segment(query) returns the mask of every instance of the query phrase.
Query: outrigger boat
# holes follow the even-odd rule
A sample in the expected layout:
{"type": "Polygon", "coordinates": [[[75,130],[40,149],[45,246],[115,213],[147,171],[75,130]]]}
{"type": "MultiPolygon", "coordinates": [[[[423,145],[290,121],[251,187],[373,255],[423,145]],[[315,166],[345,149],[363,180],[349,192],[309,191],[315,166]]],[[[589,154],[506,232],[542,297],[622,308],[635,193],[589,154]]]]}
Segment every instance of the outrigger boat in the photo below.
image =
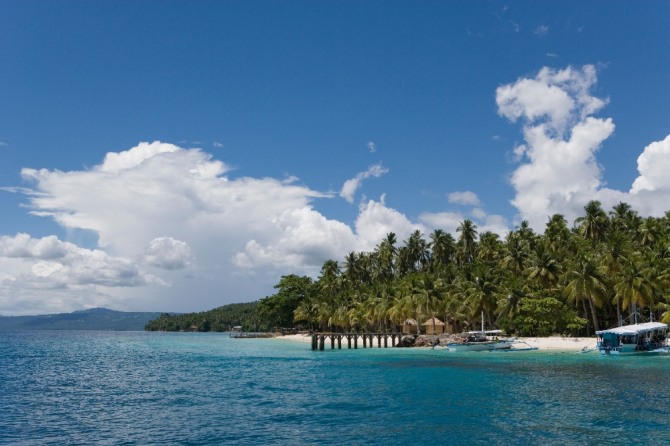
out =
{"type": "Polygon", "coordinates": [[[617,355],[650,354],[655,353],[670,353],[670,348],[667,343],[667,335],[668,325],[660,322],[647,322],[621,326],[606,330],[597,331],[597,348],[601,354],[606,355],[610,354],[617,355]]]}
{"type": "Polygon", "coordinates": [[[488,351],[495,350],[510,349],[516,340],[515,339],[501,338],[502,330],[484,330],[484,316],[482,311],[481,331],[471,331],[464,333],[463,342],[451,342],[447,344],[449,351],[457,352],[474,351],[488,351]]]}
{"type": "Polygon", "coordinates": [[[463,342],[452,342],[447,344],[449,351],[459,352],[472,351],[486,351],[506,349],[512,348],[513,340],[498,337],[502,334],[502,330],[483,330],[481,331],[473,331],[465,333],[466,336],[463,342]]]}

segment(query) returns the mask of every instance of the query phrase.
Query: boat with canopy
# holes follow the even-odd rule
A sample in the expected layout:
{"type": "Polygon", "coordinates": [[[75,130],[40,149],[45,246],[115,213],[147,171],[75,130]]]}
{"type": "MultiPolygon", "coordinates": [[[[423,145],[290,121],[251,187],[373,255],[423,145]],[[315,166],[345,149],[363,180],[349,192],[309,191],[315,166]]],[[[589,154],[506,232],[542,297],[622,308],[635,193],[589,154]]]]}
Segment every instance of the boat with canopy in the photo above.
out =
{"type": "Polygon", "coordinates": [[[669,353],[670,349],[667,342],[667,334],[668,324],[657,322],[646,322],[620,326],[606,330],[597,331],[597,348],[601,354],[624,355],[659,353],[669,353]]]}

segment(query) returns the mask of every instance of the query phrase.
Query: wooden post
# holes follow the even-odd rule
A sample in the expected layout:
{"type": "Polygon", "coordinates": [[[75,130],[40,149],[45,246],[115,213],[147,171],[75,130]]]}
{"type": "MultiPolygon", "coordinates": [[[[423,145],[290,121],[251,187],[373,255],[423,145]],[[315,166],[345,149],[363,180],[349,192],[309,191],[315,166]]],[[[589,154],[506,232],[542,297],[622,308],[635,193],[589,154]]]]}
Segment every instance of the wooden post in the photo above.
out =
{"type": "Polygon", "coordinates": [[[334,335],[331,334],[330,336],[331,346],[331,350],[335,348],[335,340],[334,335]]]}
{"type": "Polygon", "coordinates": [[[312,334],[312,350],[317,350],[317,336],[316,334],[312,334]]]}
{"type": "Polygon", "coordinates": [[[319,350],[323,351],[325,348],[325,335],[322,334],[320,335],[319,350]]]}
{"type": "Polygon", "coordinates": [[[354,349],[357,349],[358,347],[358,335],[356,334],[352,335],[354,336],[354,349]]]}
{"type": "Polygon", "coordinates": [[[351,349],[351,335],[349,334],[347,334],[348,348],[351,349]]]}
{"type": "Polygon", "coordinates": [[[339,349],[341,349],[341,341],[342,337],[343,336],[339,335],[337,336],[338,348],[339,349]]]}

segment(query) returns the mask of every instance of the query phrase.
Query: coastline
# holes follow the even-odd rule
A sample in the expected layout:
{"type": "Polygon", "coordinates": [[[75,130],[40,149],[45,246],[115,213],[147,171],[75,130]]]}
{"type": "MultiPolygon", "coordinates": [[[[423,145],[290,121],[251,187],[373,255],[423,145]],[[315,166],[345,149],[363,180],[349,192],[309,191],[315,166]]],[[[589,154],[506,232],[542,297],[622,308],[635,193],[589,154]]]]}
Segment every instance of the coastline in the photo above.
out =
{"type": "MultiPolygon", "coordinates": [[[[524,342],[530,346],[535,347],[539,350],[554,351],[564,351],[575,352],[584,349],[590,349],[596,347],[596,337],[574,337],[551,336],[549,337],[518,337],[518,342],[524,342]]],[[[294,342],[298,342],[311,343],[311,335],[307,334],[293,334],[291,335],[278,336],[274,339],[281,339],[294,342]]],[[[358,345],[362,345],[362,340],[360,340],[358,345]]]]}

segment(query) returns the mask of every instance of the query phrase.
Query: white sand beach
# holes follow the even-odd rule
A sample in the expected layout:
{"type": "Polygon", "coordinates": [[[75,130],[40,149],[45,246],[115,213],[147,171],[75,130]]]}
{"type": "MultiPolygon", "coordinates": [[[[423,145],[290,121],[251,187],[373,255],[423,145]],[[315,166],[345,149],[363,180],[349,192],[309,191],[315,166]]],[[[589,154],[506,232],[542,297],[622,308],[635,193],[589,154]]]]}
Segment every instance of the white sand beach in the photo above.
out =
{"type": "MultiPolygon", "coordinates": [[[[532,347],[536,347],[540,350],[565,351],[580,351],[585,348],[590,349],[596,347],[596,337],[572,337],[552,336],[550,337],[519,337],[518,340],[526,343],[532,347]]],[[[311,335],[307,334],[295,334],[293,335],[280,336],[275,339],[280,339],[290,341],[311,343],[311,335]]],[[[362,346],[362,339],[359,339],[359,346],[362,346]]],[[[376,346],[376,339],[374,345],[376,346]]]]}

